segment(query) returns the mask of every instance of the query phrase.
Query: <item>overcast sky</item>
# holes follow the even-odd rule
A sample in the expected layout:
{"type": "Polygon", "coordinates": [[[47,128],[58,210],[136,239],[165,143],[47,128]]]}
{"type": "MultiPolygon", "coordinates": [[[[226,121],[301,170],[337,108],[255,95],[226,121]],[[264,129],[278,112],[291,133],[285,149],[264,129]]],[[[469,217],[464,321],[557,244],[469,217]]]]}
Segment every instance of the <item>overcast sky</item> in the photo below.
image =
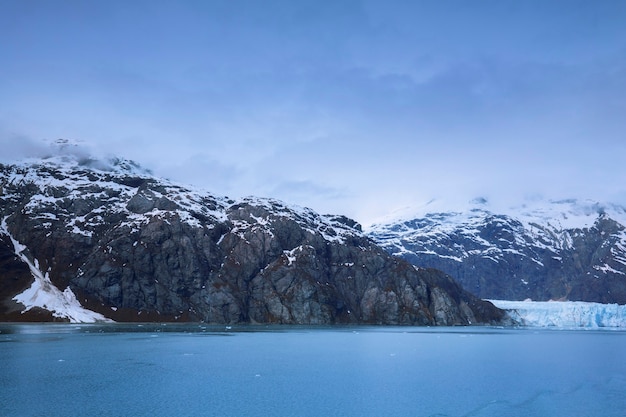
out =
{"type": "Polygon", "coordinates": [[[274,197],[326,213],[344,213],[366,224],[401,207],[422,205],[434,197],[455,203],[483,195],[493,201],[516,200],[539,195],[549,198],[579,197],[626,203],[626,1],[525,0],[463,1],[345,1],[339,0],[231,1],[124,1],[0,0],[0,152],[4,160],[30,153],[42,139],[66,138],[85,141],[96,153],[113,153],[133,160],[172,180],[201,186],[218,195],[274,197]]]}

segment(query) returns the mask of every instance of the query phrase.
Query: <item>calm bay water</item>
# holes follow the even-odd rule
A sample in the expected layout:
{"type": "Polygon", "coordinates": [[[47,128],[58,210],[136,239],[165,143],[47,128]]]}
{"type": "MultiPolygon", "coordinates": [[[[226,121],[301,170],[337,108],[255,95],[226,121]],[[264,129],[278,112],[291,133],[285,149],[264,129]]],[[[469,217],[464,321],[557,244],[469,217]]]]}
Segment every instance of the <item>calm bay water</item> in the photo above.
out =
{"type": "Polygon", "coordinates": [[[589,330],[551,330],[472,328],[357,327],[327,328],[283,327],[217,327],[193,325],[120,325],[0,324],[0,417],[59,416],[493,416],[624,416],[626,412],[626,332],[589,330]]]}

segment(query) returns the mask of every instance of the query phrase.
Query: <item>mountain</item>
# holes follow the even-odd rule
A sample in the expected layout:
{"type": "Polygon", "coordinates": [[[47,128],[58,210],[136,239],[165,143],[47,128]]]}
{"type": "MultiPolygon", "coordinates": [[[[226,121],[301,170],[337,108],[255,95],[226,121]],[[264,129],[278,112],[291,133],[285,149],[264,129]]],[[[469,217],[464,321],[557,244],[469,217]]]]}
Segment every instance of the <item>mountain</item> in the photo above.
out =
{"type": "Polygon", "coordinates": [[[418,268],[387,253],[364,235],[357,223],[342,216],[320,215],[308,209],[265,198],[228,199],[155,177],[131,161],[119,159],[98,160],[82,155],[58,152],[44,158],[0,166],[0,320],[131,321],[201,321],[211,323],[279,323],[312,324],[349,323],[440,325],[462,325],[476,323],[500,323],[506,318],[502,310],[465,292],[450,276],[433,269],[418,268]]]}
{"type": "Polygon", "coordinates": [[[404,215],[397,219],[373,225],[367,234],[393,255],[407,260],[416,265],[440,269],[458,280],[464,288],[481,298],[509,300],[573,300],[593,302],[626,304],[626,208],[617,205],[577,200],[546,201],[538,199],[510,209],[494,210],[485,199],[476,199],[466,209],[457,211],[433,210],[428,205],[417,215],[404,215]]]}

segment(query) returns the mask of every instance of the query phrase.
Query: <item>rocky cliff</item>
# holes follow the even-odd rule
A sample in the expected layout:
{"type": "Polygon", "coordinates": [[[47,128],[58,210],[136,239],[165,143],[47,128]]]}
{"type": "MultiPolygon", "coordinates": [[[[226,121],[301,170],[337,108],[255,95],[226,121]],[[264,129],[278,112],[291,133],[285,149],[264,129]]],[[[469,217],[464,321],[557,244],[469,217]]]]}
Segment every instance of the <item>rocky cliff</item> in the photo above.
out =
{"type": "Polygon", "coordinates": [[[12,165],[0,165],[0,320],[29,320],[202,321],[210,323],[286,323],[309,324],[349,323],[439,325],[462,325],[474,323],[499,323],[504,312],[466,292],[447,275],[437,270],[417,268],[400,258],[391,256],[362,233],[358,224],[342,216],[324,216],[271,199],[249,198],[234,201],[156,178],[128,161],[114,160],[106,163],[86,158],[54,157],[12,165]]]}
{"type": "Polygon", "coordinates": [[[466,211],[435,211],[397,221],[391,221],[373,227],[368,234],[389,252],[418,265],[441,269],[455,278],[469,291],[482,298],[510,300],[566,300],[626,304],[626,209],[617,205],[575,200],[549,201],[534,201],[508,210],[505,214],[492,210],[486,200],[476,200],[466,211]]]}

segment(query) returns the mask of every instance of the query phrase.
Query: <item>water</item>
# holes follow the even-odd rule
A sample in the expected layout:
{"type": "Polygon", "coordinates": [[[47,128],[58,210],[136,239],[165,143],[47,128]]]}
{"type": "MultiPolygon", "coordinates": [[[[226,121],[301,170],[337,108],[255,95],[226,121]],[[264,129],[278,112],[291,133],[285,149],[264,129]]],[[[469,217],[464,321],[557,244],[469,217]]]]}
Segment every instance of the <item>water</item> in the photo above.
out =
{"type": "Polygon", "coordinates": [[[66,325],[50,324],[0,325],[0,415],[4,417],[47,416],[361,416],[624,416],[626,411],[626,332],[471,328],[435,328],[361,327],[327,328],[281,327],[214,327],[194,325],[66,325]]]}

